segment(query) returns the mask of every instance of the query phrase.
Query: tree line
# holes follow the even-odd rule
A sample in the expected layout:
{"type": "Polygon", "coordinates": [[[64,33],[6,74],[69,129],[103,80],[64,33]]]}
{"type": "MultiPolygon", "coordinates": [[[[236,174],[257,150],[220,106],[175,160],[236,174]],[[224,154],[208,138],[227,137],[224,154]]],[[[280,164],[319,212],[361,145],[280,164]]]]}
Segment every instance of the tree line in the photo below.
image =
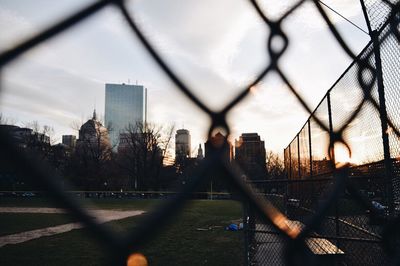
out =
{"type": "MultiPolygon", "coordinates": [[[[41,142],[34,134],[28,138],[22,150],[45,161],[53,167],[59,176],[75,190],[134,190],[143,191],[150,190],[154,191],[173,190],[187,183],[195,174],[200,161],[194,158],[189,158],[182,164],[165,164],[166,159],[171,156],[172,135],[175,130],[174,126],[164,126],[148,123],[139,123],[128,126],[121,136],[120,144],[117,149],[110,144],[108,137],[108,131],[99,126],[87,127],[93,132],[81,132],[75,148],[67,147],[61,144],[51,145],[55,143],[41,142]],[[85,138],[85,133],[93,136],[85,138]]],[[[35,189],[35,181],[26,176],[23,177],[16,175],[17,171],[7,163],[5,158],[0,159],[0,190],[20,190],[35,189]]],[[[229,185],[221,177],[223,171],[219,168],[207,175],[197,191],[230,191],[229,185]]],[[[279,156],[271,152],[267,154],[266,172],[265,179],[278,179],[283,178],[283,164],[279,156]]],[[[53,134],[54,130],[48,126],[41,126],[36,122],[30,125],[34,133],[53,134]]]]}

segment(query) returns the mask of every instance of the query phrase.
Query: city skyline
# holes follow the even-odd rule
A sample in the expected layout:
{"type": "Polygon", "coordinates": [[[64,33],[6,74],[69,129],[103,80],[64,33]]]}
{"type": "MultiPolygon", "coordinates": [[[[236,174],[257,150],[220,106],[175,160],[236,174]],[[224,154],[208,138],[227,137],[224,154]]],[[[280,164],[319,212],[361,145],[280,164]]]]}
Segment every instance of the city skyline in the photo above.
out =
{"type": "MultiPolygon", "coordinates": [[[[183,124],[193,132],[192,143],[205,143],[209,124],[208,117],[191,104],[165,77],[125,25],[117,11],[110,8],[29,53],[4,70],[3,94],[0,111],[7,117],[13,118],[20,123],[37,120],[42,124],[53,125],[60,141],[62,135],[71,133],[71,122],[87,120],[94,106],[104,106],[104,97],[101,93],[105,83],[119,83],[137,80],[148,88],[149,100],[149,121],[161,124],[183,124]]],[[[223,2],[213,3],[213,10],[208,9],[208,3],[199,3],[195,6],[172,1],[168,4],[140,1],[133,6],[141,25],[157,48],[178,73],[190,84],[196,94],[213,109],[219,109],[236,94],[263,66],[267,60],[265,53],[265,41],[268,34],[262,22],[245,3],[239,2],[234,6],[223,2]],[[183,23],[189,13],[192,23],[183,23]],[[222,16],[226,17],[224,21],[217,19],[222,16]]],[[[303,6],[301,11],[290,19],[284,27],[290,37],[290,44],[282,67],[313,109],[328,89],[351,61],[341,50],[311,3],[303,6]],[[314,57],[306,56],[312,50],[314,57]]],[[[272,74],[253,90],[252,94],[228,115],[233,140],[243,132],[258,132],[266,141],[266,149],[281,153],[294,134],[299,130],[308,115],[277,77],[272,74]]],[[[33,32],[39,31],[58,17],[72,12],[84,4],[72,1],[52,5],[41,1],[31,4],[20,5],[12,1],[5,1],[0,4],[2,42],[0,49],[4,50],[33,32]],[[36,16],[38,9],[50,16],[36,16]]],[[[326,10],[354,52],[358,53],[370,38],[328,10],[326,10]]],[[[366,29],[360,5],[349,1],[327,1],[327,3],[360,26],[366,29]]],[[[287,6],[287,1],[271,6],[268,1],[262,6],[272,13],[281,13],[287,6]]]]}

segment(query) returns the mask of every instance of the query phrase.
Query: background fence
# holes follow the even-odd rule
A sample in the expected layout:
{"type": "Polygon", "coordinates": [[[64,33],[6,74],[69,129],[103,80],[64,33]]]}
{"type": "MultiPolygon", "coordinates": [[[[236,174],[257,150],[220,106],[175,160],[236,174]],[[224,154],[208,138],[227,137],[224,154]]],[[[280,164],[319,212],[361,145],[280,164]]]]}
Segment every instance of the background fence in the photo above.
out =
{"type": "MultiPolygon", "coordinates": [[[[395,203],[399,198],[399,173],[396,159],[399,155],[399,110],[398,105],[399,69],[399,1],[366,1],[365,5],[370,19],[370,32],[373,40],[358,57],[353,54],[326,14],[319,1],[312,1],[345,53],[355,61],[331,89],[299,133],[285,150],[285,165],[288,172],[288,180],[253,184],[259,191],[244,183],[242,170],[225,156],[224,145],[217,145],[214,150],[197,169],[192,179],[175,196],[149,215],[134,231],[120,235],[91,217],[64,189],[57,174],[43,162],[29,156],[18,150],[6,132],[0,132],[0,153],[24,175],[28,176],[47,191],[52,198],[88,227],[100,242],[104,243],[114,255],[111,265],[125,265],[127,257],[155,235],[153,228],[161,228],[181,209],[187,197],[213,169],[222,169],[226,181],[235,188],[245,207],[244,221],[246,240],[246,258],[248,264],[275,264],[308,265],[325,263],[336,264],[363,264],[370,265],[391,263],[398,264],[398,217],[387,222],[386,216],[392,217],[396,209],[395,203]],[[338,142],[347,143],[351,149],[355,166],[336,167],[328,153],[328,147],[338,142]],[[374,206],[368,196],[380,201],[381,205],[374,206]]],[[[296,2],[276,21],[270,20],[255,1],[250,1],[256,12],[270,30],[267,46],[270,59],[256,79],[246,86],[234,100],[216,112],[194,95],[191,89],[177,76],[147,39],[126,7],[125,1],[105,0],[95,2],[0,55],[0,67],[6,66],[25,52],[84,20],[109,5],[115,5],[131,29],[163,71],[189,100],[210,117],[210,134],[219,127],[230,133],[226,118],[232,108],[249,94],[252,86],[257,84],[271,72],[275,72],[297,97],[305,109],[310,111],[277,63],[288,47],[289,39],[281,27],[282,22],[306,1],[302,0],[296,2]],[[278,49],[272,45],[274,38],[281,38],[283,45],[278,49]]]]}
{"type": "MultiPolygon", "coordinates": [[[[387,210],[383,209],[379,214],[373,214],[352,197],[349,192],[343,192],[320,221],[318,227],[306,235],[306,246],[303,252],[309,256],[305,258],[298,258],[294,263],[306,265],[308,264],[327,265],[390,265],[390,257],[384,250],[382,243],[384,226],[388,218],[387,210]]],[[[329,191],[333,184],[332,177],[323,177],[305,180],[289,180],[256,182],[252,184],[264,191],[258,195],[267,199],[274,203],[290,220],[293,224],[301,226],[306,223],[310,216],[315,215],[317,205],[326,200],[329,191]],[[272,191],[277,193],[270,193],[272,191]]],[[[250,207],[248,211],[250,218],[247,223],[249,244],[249,265],[286,265],[285,254],[285,240],[278,231],[262,221],[250,207]]],[[[376,180],[365,181],[363,176],[356,185],[371,190],[376,189],[382,189],[383,184],[376,180]]],[[[381,195],[373,195],[375,199],[381,195]]]]}
{"type": "MultiPolygon", "coordinates": [[[[306,235],[306,250],[314,255],[314,262],[332,265],[386,265],[392,261],[383,248],[385,229],[390,220],[397,216],[400,209],[400,172],[399,166],[400,152],[399,139],[395,132],[399,129],[400,113],[399,89],[400,81],[400,49],[398,36],[391,34],[394,26],[390,18],[390,4],[378,1],[365,1],[363,6],[368,23],[371,40],[353,62],[332,86],[301,129],[284,151],[284,162],[287,176],[286,180],[251,183],[260,191],[259,197],[266,198],[275,204],[293,223],[301,226],[316,214],[318,207],[328,201],[337,181],[336,173],[339,163],[347,163],[346,180],[335,201],[320,218],[318,225],[306,235]],[[361,203],[360,199],[370,203],[371,208],[361,203]],[[364,64],[371,65],[374,69],[366,70],[364,64]]],[[[286,264],[282,259],[284,240],[272,227],[262,222],[249,206],[249,218],[247,224],[250,231],[248,235],[251,248],[249,252],[249,264],[262,265],[286,264]]],[[[393,231],[394,237],[398,237],[398,233],[393,231]]],[[[398,14],[394,19],[399,19],[398,14]]]]}
{"type": "MultiPolygon", "coordinates": [[[[399,43],[395,36],[390,34],[391,24],[387,22],[380,29],[371,31],[372,36],[377,36],[363,50],[355,60],[329,90],[306,122],[303,127],[284,151],[284,158],[288,179],[313,179],[333,172],[336,163],[346,161],[350,163],[351,168],[350,177],[359,177],[372,175],[375,179],[381,179],[384,184],[382,200],[388,206],[400,200],[400,179],[397,161],[400,156],[400,143],[394,131],[399,129],[400,113],[399,91],[400,79],[400,63],[398,59],[400,55],[399,43]],[[362,71],[358,62],[368,61],[370,65],[376,66],[376,78],[368,71],[362,73],[363,77],[371,83],[371,88],[364,89],[359,82],[359,76],[362,71]],[[342,130],[343,142],[350,147],[351,156],[344,145],[336,144],[329,155],[330,142],[334,135],[342,130]],[[348,118],[358,111],[357,117],[348,124],[348,118]],[[315,119],[320,120],[329,129],[325,130],[315,119]],[[371,97],[374,102],[368,101],[359,106],[367,97],[371,97]]],[[[381,25],[374,16],[371,25],[381,25]]]]}

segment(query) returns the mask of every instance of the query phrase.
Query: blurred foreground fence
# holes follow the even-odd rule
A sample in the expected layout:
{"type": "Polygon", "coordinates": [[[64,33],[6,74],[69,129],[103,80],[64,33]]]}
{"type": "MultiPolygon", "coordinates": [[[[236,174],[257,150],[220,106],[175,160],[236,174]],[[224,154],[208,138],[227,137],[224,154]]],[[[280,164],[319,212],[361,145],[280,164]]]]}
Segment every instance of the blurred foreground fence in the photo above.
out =
{"type": "Polygon", "coordinates": [[[99,224],[66,189],[58,174],[45,162],[29,156],[18,148],[6,132],[0,132],[0,155],[34,183],[41,186],[52,198],[88,227],[98,241],[106,245],[110,254],[109,265],[126,265],[131,254],[137,251],[156,234],[155,228],[163,228],[182,208],[190,193],[196,190],[211,172],[218,169],[225,181],[231,185],[244,204],[245,254],[247,265],[325,265],[329,264],[350,265],[369,265],[400,264],[399,251],[399,237],[400,219],[396,214],[400,185],[397,159],[400,152],[399,112],[400,58],[399,1],[389,0],[373,0],[361,1],[372,40],[358,57],[354,54],[335,27],[319,1],[298,0],[287,8],[280,18],[271,21],[255,0],[248,1],[268,30],[267,50],[268,54],[264,68],[231,102],[215,111],[193,93],[192,89],[173,70],[147,38],[133,14],[124,0],[103,0],[92,2],[86,7],[6,51],[0,55],[0,66],[2,70],[26,52],[85,20],[106,7],[115,6],[132,32],[143,45],[165,75],[169,77],[183,95],[210,118],[209,137],[218,129],[230,134],[230,128],[226,118],[234,107],[249,95],[252,87],[257,85],[273,71],[285,83],[301,104],[311,115],[304,127],[285,150],[285,165],[288,175],[286,180],[248,184],[244,180],[250,180],[235,162],[226,156],[225,150],[227,143],[214,143],[214,148],[178,193],[146,217],[134,230],[120,234],[104,224],[99,224]],[[306,2],[310,2],[321,16],[340,47],[354,62],[332,87],[313,113],[280,67],[279,61],[289,45],[290,39],[280,25],[306,2]],[[351,150],[352,156],[349,164],[338,165],[333,162],[347,162],[346,153],[351,150]],[[344,146],[342,150],[332,148],[340,143],[344,146]]]}

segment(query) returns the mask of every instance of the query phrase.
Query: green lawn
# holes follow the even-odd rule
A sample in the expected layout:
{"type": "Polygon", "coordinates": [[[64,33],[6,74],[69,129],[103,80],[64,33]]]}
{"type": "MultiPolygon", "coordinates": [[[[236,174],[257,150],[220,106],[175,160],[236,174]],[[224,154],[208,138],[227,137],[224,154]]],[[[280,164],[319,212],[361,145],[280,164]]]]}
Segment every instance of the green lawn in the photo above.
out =
{"type": "MultiPolygon", "coordinates": [[[[179,215],[173,218],[171,223],[154,239],[150,240],[141,252],[147,257],[151,265],[243,265],[244,261],[243,240],[243,233],[226,231],[223,228],[231,222],[242,218],[242,212],[240,203],[232,201],[198,201],[190,202],[179,215]],[[198,231],[198,228],[208,228],[212,226],[213,230],[198,231]]],[[[10,245],[0,248],[0,265],[107,265],[109,255],[107,250],[94,239],[87,229],[81,229],[62,234],[42,238],[15,245],[10,245]]],[[[99,208],[130,209],[143,209],[148,210],[160,201],[154,200],[103,200],[93,202],[99,208]]],[[[132,230],[143,217],[138,216],[108,223],[117,231],[132,230]]]]}

